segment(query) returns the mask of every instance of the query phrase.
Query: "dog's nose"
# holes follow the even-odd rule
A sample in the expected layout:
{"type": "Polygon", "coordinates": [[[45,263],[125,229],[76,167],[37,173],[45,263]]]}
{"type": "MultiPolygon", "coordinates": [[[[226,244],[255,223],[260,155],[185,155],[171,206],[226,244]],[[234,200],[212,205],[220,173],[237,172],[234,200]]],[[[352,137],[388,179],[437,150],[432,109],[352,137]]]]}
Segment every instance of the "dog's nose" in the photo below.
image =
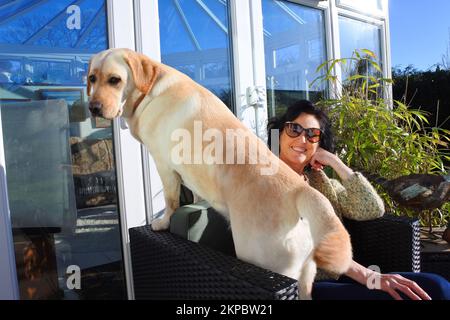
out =
{"type": "Polygon", "coordinates": [[[89,105],[89,109],[93,116],[101,116],[102,110],[102,104],[98,102],[90,102],[89,105]]]}

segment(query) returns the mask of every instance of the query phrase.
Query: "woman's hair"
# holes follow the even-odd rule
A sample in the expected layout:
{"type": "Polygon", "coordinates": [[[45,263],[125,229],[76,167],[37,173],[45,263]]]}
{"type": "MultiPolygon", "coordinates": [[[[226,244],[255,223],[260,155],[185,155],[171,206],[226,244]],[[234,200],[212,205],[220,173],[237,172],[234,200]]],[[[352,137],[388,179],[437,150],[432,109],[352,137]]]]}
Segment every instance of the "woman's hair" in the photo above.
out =
{"type": "Polygon", "coordinates": [[[271,145],[271,129],[279,129],[279,137],[284,129],[285,123],[289,121],[294,121],[300,114],[304,113],[312,115],[319,121],[320,127],[322,131],[322,135],[319,144],[320,147],[332,153],[335,151],[335,147],[334,136],[332,132],[330,120],[324,111],[317,107],[309,101],[305,100],[299,100],[289,107],[285,113],[279,117],[271,118],[268,122],[267,130],[268,132],[268,142],[269,148],[271,145]]]}

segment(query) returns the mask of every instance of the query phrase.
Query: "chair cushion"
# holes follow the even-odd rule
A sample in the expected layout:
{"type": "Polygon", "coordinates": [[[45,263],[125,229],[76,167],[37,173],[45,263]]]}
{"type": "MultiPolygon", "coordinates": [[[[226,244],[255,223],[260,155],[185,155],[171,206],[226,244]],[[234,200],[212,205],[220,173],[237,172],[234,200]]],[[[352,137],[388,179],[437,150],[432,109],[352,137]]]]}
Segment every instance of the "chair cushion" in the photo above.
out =
{"type": "Polygon", "coordinates": [[[185,205],[177,209],[171,218],[170,227],[170,232],[178,235],[188,240],[202,244],[228,255],[235,256],[235,250],[231,232],[228,221],[211,207],[207,201],[200,201],[194,204],[185,205]]]}

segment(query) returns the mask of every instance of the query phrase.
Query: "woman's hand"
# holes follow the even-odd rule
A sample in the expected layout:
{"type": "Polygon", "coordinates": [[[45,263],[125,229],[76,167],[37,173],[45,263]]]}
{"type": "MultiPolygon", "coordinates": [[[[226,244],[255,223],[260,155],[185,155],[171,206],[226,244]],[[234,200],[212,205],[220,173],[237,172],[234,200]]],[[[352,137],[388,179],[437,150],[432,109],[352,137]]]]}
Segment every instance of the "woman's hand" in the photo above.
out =
{"type": "MultiPolygon", "coordinates": [[[[380,274],[378,273],[372,276],[376,277],[379,276],[379,288],[376,287],[372,288],[367,284],[370,289],[378,289],[386,292],[392,296],[396,300],[403,300],[399,293],[400,292],[404,294],[408,297],[413,300],[431,300],[430,296],[415,282],[411,280],[405,278],[398,274],[380,274]]],[[[375,283],[378,283],[376,280],[375,283]]]]}
{"type": "Polygon", "coordinates": [[[403,300],[399,294],[401,292],[413,300],[431,300],[428,294],[418,285],[414,281],[407,279],[400,275],[396,274],[382,274],[373,270],[366,268],[353,260],[348,271],[346,273],[347,276],[370,289],[376,289],[384,291],[391,295],[395,300],[403,300]]]}
{"type": "Polygon", "coordinates": [[[339,176],[343,180],[349,179],[353,172],[350,168],[345,165],[337,156],[319,147],[312,157],[310,161],[311,168],[315,170],[323,170],[325,166],[329,166],[333,168],[333,169],[339,176]]]}
{"type": "Polygon", "coordinates": [[[310,161],[310,163],[311,167],[315,170],[323,170],[324,166],[329,166],[333,167],[333,163],[334,164],[339,160],[336,155],[333,154],[319,147],[315,153],[313,155],[310,161]]]}

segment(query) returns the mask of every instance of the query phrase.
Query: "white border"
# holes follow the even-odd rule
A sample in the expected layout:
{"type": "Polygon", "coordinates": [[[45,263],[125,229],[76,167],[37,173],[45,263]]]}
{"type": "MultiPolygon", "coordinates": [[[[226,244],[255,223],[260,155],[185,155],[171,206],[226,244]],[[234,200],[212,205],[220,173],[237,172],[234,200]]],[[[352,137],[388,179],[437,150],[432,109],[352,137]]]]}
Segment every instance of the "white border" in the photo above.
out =
{"type": "Polygon", "coordinates": [[[379,17],[383,18],[386,14],[387,10],[387,2],[389,1],[383,0],[382,3],[382,7],[383,8],[370,11],[366,11],[362,10],[359,6],[353,6],[350,4],[344,3],[345,0],[335,0],[336,2],[336,6],[340,8],[346,9],[355,12],[360,13],[366,16],[370,16],[379,17]]]}
{"type": "MultiPolygon", "coordinates": [[[[158,0],[135,0],[135,19],[136,41],[136,50],[157,61],[161,61],[160,42],[158,0]]],[[[145,146],[142,146],[142,156],[144,179],[144,185],[146,204],[146,223],[149,224],[153,219],[155,214],[160,211],[165,207],[165,202],[162,191],[162,183],[159,175],[157,171],[155,163],[145,146]]]]}
{"type": "MultiPolygon", "coordinates": [[[[144,188],[144,181],[142,169],[142,156],[140,143],[133,138],[122,119],[115,119],[113,125],[116,167],[118,186],[119,206],[123,253],[123,260],[125,271],[127,291],[129,300],[134,298],[133,282],[128,228],[145,224],[146,220],[146,214],[144,188]]],[[[109,48],[129,48],[135,51],[134,26],[134,8],[132,2],[120,0],[108,0],[107,4],[108,12],[108,26],[109,48]]]]}
{"type": "Polygon", "coordinates": [[[6,169],[6,163],[4,153],[4,149],[2,129],[1,110],[1,105],[0,107],[0,258],[0,300],[16,300],[20,299],[19,293],[15,259],[15,255],[10,216],[8,192],[7,190],[6,169]]]}
{"type": "MultiPolygon", "coordinates": [[[[330,1],[329,16],[330,21],[329,21],[331,28],[331,37],[329,40],[333,48],[332,56],[329,56],[328,60],[335,59],[341,59],[340,50],[340,46],[339,25],[337,9],[334,1],[330,1]]],[[[337,83],[329,82],[330,94],[330,98],[338,98],[342,91],[342,85],[341,81],[342,77],[342,72],[340,64],[336,64],[333,76],[337,76],[339,80],[337,83]],[[333,87],[336,83],[336,87],[334,89],[333,87]]]]}
{"type": "Polygon", "coordinates": [[[248,1],[236,0],[229,0],[230,27],[231,33],[229,36],[231,36],[232,45],[233,69],[235,102],[235,115],[242,121],[242,115],[247,105],[246,100],[246,89],[254,84],[253,72],[252,49],[252,38],[250,12],[250,5],[248,1]]]}
{"type": "MultiPolygon", "coordinates": [[[[387,69],[385,74],[387,78],[392,79],[392,69],[391,50],[390,27],[389,9],[389,5],[388,0],[384,0],[385,4],[385,10],[386,12],[384,30],[384,47],[386,59],[385,64],[387,69]]],[[[386,99],[388,99],[388,102],[391,107],[393,106],[393,89],[392,84],[389,84],[387,90],[386,95],[386,99]]]]}
{"type": "Polygon", "coordinates": [[[266,76],[265,65],[263,25],[262,2],[260,1],[250,1],[250,18],[251,44],[253,81],[253,85],[258,90],[263,91],[264,99],[261,97],[261,102],[256,109],[252,110],[252,116],[255,128],[255,133],[267,143],[267,134],[266,129],[268,120],[267,99],[266,94],[267,90],[266,85],[266,76]]]}
{"type": "MultiPolygon", "coordinates": [[[[365,23],[370,24],[376,26],[380,28],[380,47],[381,59],[383,67],[383,73],[384,77],[388,77],[390,74],[390,58],[388,54],[387,47],[387,34],[386,27],[387,23],[385,20],[373,19],[362,16],[359,14],[352,14],[347,11],[341,11],[339,10],[337,18],[338,24],[337,28],[339,28],[339,17],[343,17],[365,23]]],[[[339,35],[339,29],[338,32],[339,35]]]]}

